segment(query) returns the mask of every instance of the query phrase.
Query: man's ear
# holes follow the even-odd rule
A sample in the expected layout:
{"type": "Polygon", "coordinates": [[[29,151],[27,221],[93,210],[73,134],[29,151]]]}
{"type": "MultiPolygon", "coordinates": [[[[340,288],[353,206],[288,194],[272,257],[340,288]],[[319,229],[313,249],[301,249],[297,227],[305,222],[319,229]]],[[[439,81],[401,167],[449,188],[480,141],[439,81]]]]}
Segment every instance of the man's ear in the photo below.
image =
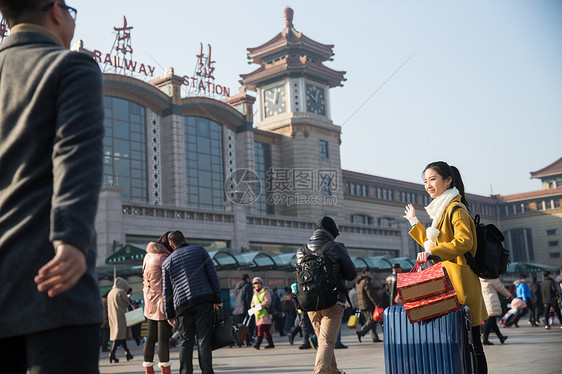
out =
{"type": "Polygon", "coordinates": [[[60,25],[63,23],[65,14],[63,13],[64,9],[62,9],[60,5],[60,1],[55,1],[53,5],[47,10],[46,15],[46,22],[48,22],[55,25],[60,25]]]}

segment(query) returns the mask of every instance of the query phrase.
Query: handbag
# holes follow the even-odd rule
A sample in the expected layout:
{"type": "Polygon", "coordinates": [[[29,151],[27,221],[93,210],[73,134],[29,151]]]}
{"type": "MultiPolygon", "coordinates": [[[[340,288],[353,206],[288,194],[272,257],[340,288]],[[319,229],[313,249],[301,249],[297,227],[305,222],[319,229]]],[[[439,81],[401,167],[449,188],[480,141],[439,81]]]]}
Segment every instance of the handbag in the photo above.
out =
{"type": "Polygon", "coordinates": [[[440,262],[421,271],[417,271],[421,264],[417,263],[409,273],[397,273],[397,291],[403,304],[410,302],[427,298],[433,296],[447,293],[454,289],[446,270],[440,262]]]}
{"type": "Polygon", "coordinates": [[[420,262],[416,264],[410,273],[399,273],[397,279],[397,288],[403,302],[405,311],[410,323],[414,323],[443,315],[451,312],[460,309],[460,303],[447,271],[440,262],[424,270],[416,272],[421,265],[420,262]]]}
{"type": "Polygon", "coordinates": [[[379,322],[383,322],[384,309],[380,307],[376,306],[373,314],[373,320],[379,322]]]}
{"type": "Polygon", "coordinates": [[[237,333],[234,327],[232,316],[225,317],[222,309],[214,311],[214,321],[212,329],[212,350],[214,350],[227,346],[238,344],[239,340],[238,339],[237,333]]]}
{"type": "Polygon", "coordinates": [[[348,320],[347,325],[350,329],[353,329],[357,327],[359,320],[360,312],[356,310],[355,314],[351,315],[348,320]]]}
{"type": "Polygon", "coordinates": [[[125,313],[126,325],[128,327],[133,326],[140,323],[145,321],[145,319],[143,307],[139,307],[139,308],[133,310],[125,313]]]}

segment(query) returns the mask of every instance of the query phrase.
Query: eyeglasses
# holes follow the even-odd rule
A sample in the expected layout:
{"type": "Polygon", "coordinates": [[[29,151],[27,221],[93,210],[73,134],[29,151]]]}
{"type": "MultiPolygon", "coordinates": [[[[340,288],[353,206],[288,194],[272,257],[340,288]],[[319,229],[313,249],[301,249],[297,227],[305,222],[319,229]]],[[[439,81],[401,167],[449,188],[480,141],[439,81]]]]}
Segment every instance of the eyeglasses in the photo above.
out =
{"type": "MultiPolygon", "coordinates": [[[[59,3],[61,8],[68,10],[69,13],[74,20],[75,21],[76,21],[77,15],[77,9],[74,8],[67,5],[63,3],[59,3]]],[[[50,9],[50,8],[54,6],[55,2],[52,2],[47,4],[41,8],[42,11],[46,11],[50,9]]]]}

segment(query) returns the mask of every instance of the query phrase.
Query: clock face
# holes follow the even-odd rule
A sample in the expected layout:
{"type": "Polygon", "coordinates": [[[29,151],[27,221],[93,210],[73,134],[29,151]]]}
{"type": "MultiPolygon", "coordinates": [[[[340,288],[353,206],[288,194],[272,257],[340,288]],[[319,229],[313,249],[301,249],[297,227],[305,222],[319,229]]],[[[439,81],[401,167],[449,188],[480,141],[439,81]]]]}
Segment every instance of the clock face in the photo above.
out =
{"type": "Polygon", "coordinates": [[[270,88],[264,91],[264,103],[265,117],[269,117],[286,112],[286,108],[285,85],[280,85],[272,88],[270,88]]]}
{"type": "Polygon", "coordinates": [[[306,84],[306,98],[307,112],[314,113],[320,115],[325,115],[325,106],[324,89],[310,84],[306,84]]]}

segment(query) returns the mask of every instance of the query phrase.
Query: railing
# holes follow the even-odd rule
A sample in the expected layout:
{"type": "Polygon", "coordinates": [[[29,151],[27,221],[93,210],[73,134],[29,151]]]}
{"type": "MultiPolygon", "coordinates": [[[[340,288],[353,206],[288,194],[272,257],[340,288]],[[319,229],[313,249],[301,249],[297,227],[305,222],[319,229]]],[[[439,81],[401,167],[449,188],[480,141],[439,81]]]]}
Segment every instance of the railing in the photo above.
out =
{"type": "Polygon", "coordinates": [[[209,222],[234,223],[234,216],[230,213],[223,213],[199,211],[187,208],[182,208],[170,206],[169,207],[124,203],[122,210],[123,215],[152,217],[182,220],[191,220],[209,222]]]}

